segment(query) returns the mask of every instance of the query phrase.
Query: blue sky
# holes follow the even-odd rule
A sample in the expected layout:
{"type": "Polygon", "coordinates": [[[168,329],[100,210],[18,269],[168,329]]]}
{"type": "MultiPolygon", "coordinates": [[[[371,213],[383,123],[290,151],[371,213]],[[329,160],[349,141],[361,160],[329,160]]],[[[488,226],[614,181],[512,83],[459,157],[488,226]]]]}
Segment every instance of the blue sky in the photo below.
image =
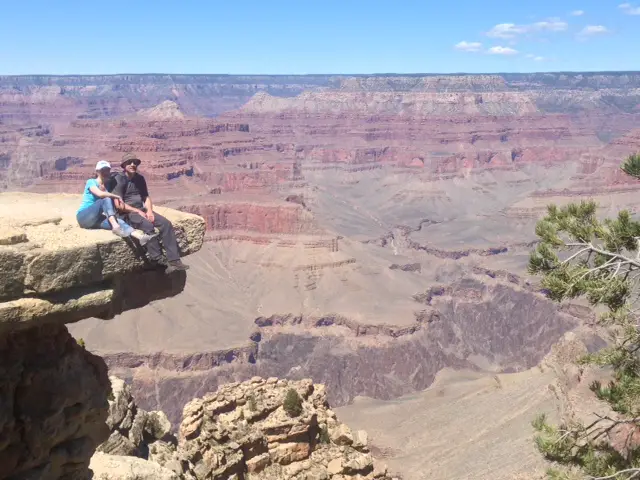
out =
{"type": "Polygon", "coordinates": [[[357,73],[411,73],[640,70],[640,0],[633,3],[605,0],[424,0],[420,1],[300,0],[181,0],[111,0],[107,2],[66,0],[24,0],[3,2],[0,35],[0,74],[219,73],[252,74],[357,73]]]}

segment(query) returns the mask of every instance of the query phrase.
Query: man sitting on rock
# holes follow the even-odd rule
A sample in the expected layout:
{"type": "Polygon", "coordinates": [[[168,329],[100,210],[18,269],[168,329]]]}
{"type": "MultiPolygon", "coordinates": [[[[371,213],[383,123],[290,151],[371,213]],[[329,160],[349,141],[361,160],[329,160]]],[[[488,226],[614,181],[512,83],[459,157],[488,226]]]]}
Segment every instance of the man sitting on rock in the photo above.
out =
{"type": "MultiPolygon", "coordinates": [[[[107,189],[120,197],[123,201],[116,201],[116,207],[125,217],[128,224],[148,234],[154,233],[154,227],[158,228],[168,263],[166,273],[181,270],[186,270],[190,268],[181,261],[177,242],[171,222],[161,215],[153,211],[153,203],[149,195],[145,178],[136,171],[141,162],[135,154],[129,153],[122,158],[121,166],[124,172],[114,176],[107,189]]],[[[146,243],[145,247],[150,261],[154,266],[162,266],[162,253],[158,238],[154,237],[146,243]]]]}

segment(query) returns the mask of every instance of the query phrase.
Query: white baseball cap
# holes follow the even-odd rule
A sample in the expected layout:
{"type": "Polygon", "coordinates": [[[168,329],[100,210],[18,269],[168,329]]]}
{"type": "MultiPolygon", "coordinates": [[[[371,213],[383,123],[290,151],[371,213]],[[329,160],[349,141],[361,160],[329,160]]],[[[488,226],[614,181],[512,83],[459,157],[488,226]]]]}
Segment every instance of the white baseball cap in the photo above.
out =
{"type": "Polygon", "coordinates": [[[97,171],[102,169],[105,168],[109,168],[110,170],[111,166],[110,163],[104,160],[102,160],[97,162],[95,170],[97,171]]]}

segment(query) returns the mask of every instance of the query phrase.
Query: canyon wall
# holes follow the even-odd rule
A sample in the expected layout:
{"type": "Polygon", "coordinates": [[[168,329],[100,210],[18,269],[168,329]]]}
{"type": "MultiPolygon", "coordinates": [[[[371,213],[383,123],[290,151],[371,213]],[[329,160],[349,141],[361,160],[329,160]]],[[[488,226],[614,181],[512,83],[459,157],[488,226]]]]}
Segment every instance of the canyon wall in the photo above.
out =
{"type": "MultiPolygon", "coordinates": [[[[525,270],[528,253],[535,243],[535,222],[549,203],[562,204],[589,196],[599,202],[601,215],[636,206],[637,184],[619,172],[620,159],[640,149],[640,74],[633,72],[481,75],[277,76],[187,76],[0,77],[0,189],[78,193],[99,158],[117,165],[125,152],[137,152],[155,204],[203,216],[207,232],[180,296],[117,314],[108,322],[100,321],[101,308],[68,328],[104,359],[112,372],[126,379],[144,409],[164,409],[177,426],[185,402],[229,381],[245,381],[254,375],[312,379],[326,384],[329,401],[340,406],[363,394],[385,400],[428,387],[443,368],[496,372],[521,371],[536,365],[563,334],[592,319],[579,304],[564,312],[551,305],[525,270]]],[[[69,275],[69,264],[60,264],[61,279],[69,275]]],[[[6,287],[28,293],[16,281],[6,287]]],[[[98,278],[98,267],[85,276],[98,278]]]]}
{"type": "MultiPolygon", "coordinates": [[[[178,294],[185,287],[185,274],[166,275],[157,271],[144,271],[142,261],[134,247],[103,230],[83,230],[76,226],[75,215],[79,196],[19,194],[0,194],[0,348],[0,369],[2,373],[0,416],[0,478],[82,479],[88,477],[89,460],[97,445],[108,437],[107,419],[110,385],[104,360],[88,352],[82,342],[72,338],[64,324],[92,316],[108,319],[121,312],[144,305],[154,300],[178,294]]],[[[173,221],[179,240],[182,255],[188,255],[202,248],[205,224],[199,217],[165,209],[163,213],[173,221]]]]}
{"type": "Polygon", "coordinates": [[[77,192],[99,158],[117,164],[124,153],[135,151],[143,160],[142,171],[153,185],[154,198],[160,201],[190,199],[191,209],[204,208],[194,196],[210,204],[210,195],[219,195],[216,208],[225,209],[226,194],[249,195],[253,204],[283,199],[314,186],[310,179],[332,169],[353,174],[380,169],[401,169],[428,182],[468,176],[471,172],[502,171],[518,172],[532,167],[564,166],[584,172],[569,188],[576,191],[591,191],[604,181],[609,186],[619,183],[606,160],[632,151],[638,146],[620,143],[636,126],[640,116],[640,74],[634,72],[573,74],[567,73],[483,75],[281,76],[150,75],[1,77],[0,82],[0,188],[15,190],[77,192]]]}

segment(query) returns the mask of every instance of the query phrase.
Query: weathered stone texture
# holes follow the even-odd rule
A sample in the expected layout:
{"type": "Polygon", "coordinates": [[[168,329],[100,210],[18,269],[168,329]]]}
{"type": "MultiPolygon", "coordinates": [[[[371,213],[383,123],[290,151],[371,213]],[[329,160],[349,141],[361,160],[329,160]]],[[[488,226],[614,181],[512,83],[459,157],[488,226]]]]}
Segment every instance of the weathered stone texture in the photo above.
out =
{"type": "MultiPolygon", "coordinates": [[[[47,194],[3,193],[0,197],[0,330],[10,330],[20,327],[28,327],[34,321],[47,321],[68,323],[92,316],[106,318],[127,309],[137,308],[153,300],[177,294],[184,288],[185,274],[176,274],[166,278],[156,272],[144,272],[144,252],[131,240],[122,240],[107,231],[82,229],[76,224],[75,213],[80,200],[78,195],[47,194]],[[137,287],[135,296],[128,295],[130,284],[145,285],[141,293],[137,287]]],[[[205,226],[204,220],[196,215],[158,207],[158,212],[164,215],[173,223],[181,254],[187,255],[200,249],[203,243],[205,226]]]]}
{"type": "Polygon", "coordinates": [[[96,453],[91,460],[90,467],[93,473],[93,480],[179,480],[180,476],[174,472],[161,466],[157,463],[146,461],[140,458],[129,456],[119,456],[100,453],[96,453]]]}
{"type": "MultiPolygon", "coordinates": [[[[331,479],[352,480],[390,480],[385,466],[374,460],[369,452],[367,434],[362,431],[353,432],[338,421],[334,412],[328,407],[324,385],[314,385],[310,379],[295,381],[256,377],[246,382],[223,385],[215,392],[193,400],[184,407],[184,418],[177,438],[170,433],[171,425],[162,412],[144,412],[136,404],[127,385],[117,377],[111,377],[113,395],[109,402],[109,416],[106,423],[112,431],[108,441],[100,445],[91,465],[95,475],[100,474],[106,479],[118,478],[118,473],[134,464],[141,472],[161,467],[167,470],[158,471],[158,478],[165,478],[168,470],[182,480],[327,480],[331,479]],[[288,389],[294,389],[302,398],[302,414],[292,417],[284,410],[283,404],[288,389]],[[137,418],[145,418],[141,437],[132,437],[137,418]],[[117,461],[123,456],[136,456],[140,459],[117,461]]],[[[148,478],[142,472],[140,478],[148,478]]]]}
{"type": "Polygon", "coordinates": [[[106,423],[111,432],[110,436],[105,442],[98,446],[97,451],[113,455],[138,456],[142,458],[147,456],[149,451],[149,444],[163,439],[171,432],[171,424],[164,413],[156,411],[148,412],[138,407],[132,397],[129,386],[122,380],[111,375],[111,394],[109,398],[109,413],[106,423]]]}
{"type": "Polygon", "coordinates": [[[324,385],[314,385],[310,379],[292,381],[255,377],[249,381],[224,385],[215,392],[194,400],[185,406],[176,452],[181,458],[185,474],[200,480],[220,480],[234,477],[260,480],[309,479],[390,479],[384,466],[375,465],[367,447],[367,438],[364,432],[353,433],[346,425],[340,423],[328,406],[324,385]],[[282,407],[288,389],[295,389],[302,399],[302,414],[292,418],[282,407]]]}
{"type": "Polygon", "coordinates": [[[106,366],[101,358],[93,355],[77,344],[64,326],[48,324],[40,327],[0,336],[0,478],[36,478],[40,479],[85,478],[89,459],[96,446],[108,436],[109,432],[105,423],[108,412],[107,394],[110,388],[106,366]]]}
{"type": "MultiPolygon", "coordinates": [[[[72,338],[64,324],[92,316],[107,318],[125,309],[136,308],[156,299],[177,294],[183,289],[186,278],[185,271],[167,275],[159,271],[144,271],[139,249],[106,231],[80,229],[75,220],[75,211],[80,200],[79,195],[41,195],[14,193],[0,195],[0,478],[15,480],[83,480],[89,478],[89,462],[97,446],[104,442],[113,450],[136,454],[148,442],[160,439],[170,430],[170,423],[163,413],[134,409],[130,394],[124,405],[107,402],[111,388],[104,360],[89,353],[72,338]],[[110,409],[124,416],[107,425],[110,409]]],[[[201,248],[204,235],[204,220],[193,215],[158,209],[174,222],[183,256],[201,248]]],[[[149,469],[136,464],[127,469],[137,476],[127,477],[118,473],[114,478],[176,478],[175,474],[154,464],[149,469]]]]}

